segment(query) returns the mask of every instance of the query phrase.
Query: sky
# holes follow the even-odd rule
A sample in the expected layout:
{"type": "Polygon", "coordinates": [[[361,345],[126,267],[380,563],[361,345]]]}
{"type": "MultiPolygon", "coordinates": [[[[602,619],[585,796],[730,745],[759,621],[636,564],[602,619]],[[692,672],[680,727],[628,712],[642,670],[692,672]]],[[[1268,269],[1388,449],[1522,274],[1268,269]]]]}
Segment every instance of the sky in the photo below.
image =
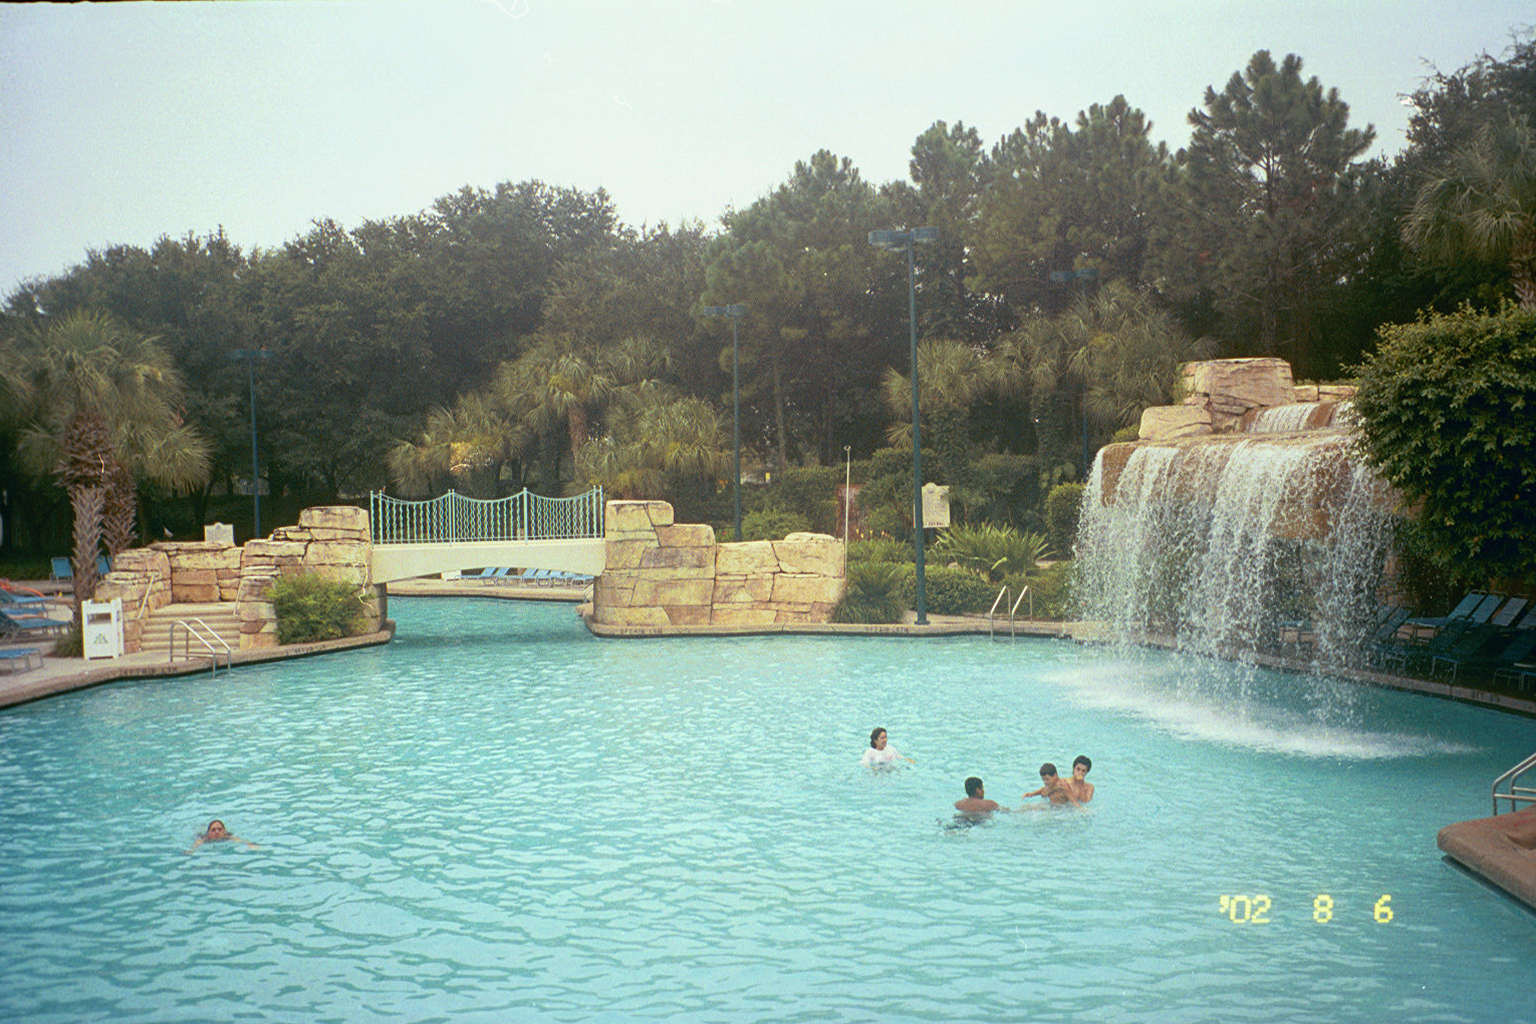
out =
{"type": "Polygon", "coordinates": [[[621,219],[632,226],[697,220],[713,227],[726,209],[745,207],[787,179],[795,163],[824,147],[849,158],[873,184],[906,177],[912,141],[937,120],[974,126],[989,147],[1039,110],[1064,119],[1122,93],[1153,120],[1152,136],[1176,149],[1188,140],[1187,114],[1261,49],[1301,55],[1305,73],[1338,90],[1351,109],[1351,124],[1377,127],[1376,155],[1399,152],[1409,111],[1400,100],[1434,70],[1453,71],[1485,51],[1498,55],[1536,20],[1531,0],[1200,0],[1093,3],[1028,0],[644,0],[450,0],[378,2],[243,2],[0,6],[0,296],[24,280],[62,273],[95,249],[222,230],[243,249],[279,247],[325,217],[347,226],[418,212],[458,188],[532,179],[610,194],[621,219]]]}

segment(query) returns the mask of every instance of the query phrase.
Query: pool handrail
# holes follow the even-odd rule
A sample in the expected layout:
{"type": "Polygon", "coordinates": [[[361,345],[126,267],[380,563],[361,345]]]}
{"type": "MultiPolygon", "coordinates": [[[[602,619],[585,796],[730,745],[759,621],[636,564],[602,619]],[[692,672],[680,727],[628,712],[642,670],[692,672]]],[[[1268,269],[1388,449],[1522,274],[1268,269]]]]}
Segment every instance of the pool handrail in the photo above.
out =
{"type": "Polygon", "coordinates": [[[1536,771],[1536,752],[1495,779],[1492,786],[1493,815],[1500,815],[1499,804],[1500,800],[1507,800],[1510,804],[1509,812],[1513,813],[1520,802],[1536,804],[1536,788],[1516,785],[1516,781],[1527,772],[1536,771]],[[1508,792],[1501,794],[1498,787],[1504,782],[1508,783],[1508,792]]]}
{"type": "Polygon", "coordinates": [[[989,640],[993,639],[995,628],[995,617],[998,606],[1001,603],[1011,594],[1011,590],[1009,586],[1005,584],[999,592],[987,614],[989,630],[989,640]]]}
{"type": "Polygon", "coordinates": [[[184,649],[184,660],[191,660],[190,641],[194,636],[207,651],[211,664],[211,674],[216,676],[217,672],[219,651],[214,647],[209,638],[221,645],[225,656],[225,666],[228,670],[232,665],[232,649],[227,642],[201,618],[193,617],[189,619],[178,620],[170,626],[168,661],[174,663],[176,655],[174,642],[177,628],[181,627],[185,632],[184,649]]]}

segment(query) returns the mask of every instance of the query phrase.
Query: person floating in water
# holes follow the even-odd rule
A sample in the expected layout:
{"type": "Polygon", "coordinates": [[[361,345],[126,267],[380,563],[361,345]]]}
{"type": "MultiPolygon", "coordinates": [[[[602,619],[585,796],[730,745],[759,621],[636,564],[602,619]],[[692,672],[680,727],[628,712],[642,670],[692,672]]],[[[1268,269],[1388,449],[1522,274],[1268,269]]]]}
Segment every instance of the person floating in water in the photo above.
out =
{"type": "Polygon", "coordinates": [[[1092,764],[1091,759],[1084,755],[1078,755],[1072,762],[1072,778],[1062,781],[1063,785],[1079,804],[1085,804],[1093,798],[1095,788],[1093,784],[1086,781],[1086,775],[1091,770],[1092,764]]]}
{"type": "Polygon", "coordinates": [[[1080,807],[1080,802],[1059,777],[1055,765],[1048,762],[1041,766],[1039,774],[1043,784],[1040,788],[1023,795],[1024,799],[1043,795],[1053,805],[1059,806],[1069,804],[1080,807]]]}
{"type": "Polygon", "coordinates": [[[914,763],[914,759],[901,754],[888,743],[887,730],[877,727],[870,734],[870,747],[865,751],[860,763],[871,768],[890,767],[899,759],[914,763]]]}
{"type": "Polygon", "coordinates": [[[973,815],[1008,810],[1001,807],[997,802],[986,798],[983,781],[977,777],[968,777],[965,781],[964,786],[967,796],[963,799],[956,801],[954,805],[955,809],[963,813],[973,815]]]}
{"type": "Polygon", "coordinates": [[[184,853],[190,854],[205,843],[228,841],[243,843],[249,848],[254,849],[258,848],[256,844],[243,839],[228,832],[222,820],[214,819],[209,824],[204,834],[196,839],[192,847],[184,853]]]}

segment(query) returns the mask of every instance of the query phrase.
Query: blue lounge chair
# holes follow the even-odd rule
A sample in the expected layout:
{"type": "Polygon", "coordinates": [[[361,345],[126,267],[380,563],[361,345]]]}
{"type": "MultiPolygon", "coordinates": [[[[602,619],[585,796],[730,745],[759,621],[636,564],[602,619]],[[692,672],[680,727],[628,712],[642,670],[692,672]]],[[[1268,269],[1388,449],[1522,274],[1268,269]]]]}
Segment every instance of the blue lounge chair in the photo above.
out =
{"type": "Polygon", "coordinates": [[[33,593],[21,592],[8,589],[0,584],[0,606],[12,606],[14,610],[26,610],[19,606],[50,603],[52,599],[44,595],[33,593]]]}
{"type": "Polygon", "coordinates": [[[1436,617],[1417,617],[1409,620],[1408,625],[1412,627],[1412,638],[1416,640],[1422,639],[1420,631],[1429,631],[1428,636],[1432,636],[1451,624],[1464,621],[1482,622],[1487,620],[1504,600],[1500,596],[1474,592],[1468,592],[1449,615],[1436,617]]]}
{"type": "Polygon", "coordinates": [[[99,575],[105,575],[111,571],[111,567],[110,558],[105,555],[98,555],[96,562],[97,571],[99,575]]]}
{"type": "Polygon", "coordinates": [[[0,635],[45,635],[51,632],[61,633],[72,625],[72,621],[67,619],[54,619],[38,614],[27,613],[23,614],[0,608],[0,635]]]}
{"type": "Polygon", "coordinates": [[[50,580],[68,580],[73,578],[73,572],[69,558],[57,556],[50,558],[50,580]]]}
{"type": "Polygon", "coordinates": [[[10,649],[0,649],[0,664],[5,664],[10,671],[16,671],[15,664],[21,662],[20,671],[28,671],[34,668],[41,668],[43,664],[41,652],[36,648],[12,648],[10,649]],[[31,662],[35,659],[37,663],[34,667],[31,662]]]}

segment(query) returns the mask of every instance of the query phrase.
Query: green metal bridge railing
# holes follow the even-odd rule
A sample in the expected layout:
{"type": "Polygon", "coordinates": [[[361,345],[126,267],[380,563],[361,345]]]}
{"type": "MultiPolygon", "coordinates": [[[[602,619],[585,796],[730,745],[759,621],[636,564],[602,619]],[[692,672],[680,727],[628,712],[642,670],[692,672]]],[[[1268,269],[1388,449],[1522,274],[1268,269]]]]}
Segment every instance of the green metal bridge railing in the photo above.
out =
{"type": "Polygon", "coordinates": [[[419,544],[600,538],[604,537],[604,504],[602,487],[596,487],[585,494],[569,498],[542,497],[527,490],[502,499],[484,500],[467,497],[451,491],[440,497],[424,501],[408,501],[377,492],[370,493],[371,536],[374,544],[419,544]]]}

